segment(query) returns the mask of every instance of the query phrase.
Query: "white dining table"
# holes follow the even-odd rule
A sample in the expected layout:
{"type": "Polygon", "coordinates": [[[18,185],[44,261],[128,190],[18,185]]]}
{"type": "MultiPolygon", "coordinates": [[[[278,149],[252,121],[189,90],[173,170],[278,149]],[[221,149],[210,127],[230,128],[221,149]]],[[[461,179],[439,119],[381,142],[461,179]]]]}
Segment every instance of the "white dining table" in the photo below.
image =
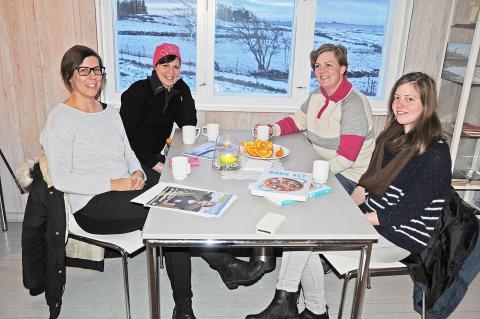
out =
{"type": "MultiPolygon", "coordinates": [[[[301,248],[310,247],[316,250],[360,250],[360,258],[358,270],[360,275],[357,279],[351,318],[361,318],[368,269],[372,246],[378,239],[378,234],[362,215],[362,213],[334,176],[330,174],[327,184],[332,187],[332,192],[323,196],[283,207],[277,205],[261,197],[251,195],[247,184],[253,180],[224,179],[219,171],[213,168],[210,160],[200,159],[200,166],[191,166],[191,172],[186,180],[178,181],[173,179],[170,166],[166,164],[159,182],[167,182],[235,194],[238,198],[219,218],[198,216],[159,208],[151,208],[144,226],[142,234],[146,246],[150,309],[150,318],[160,318],[160,304],[158,247],[257,247],[297,247],[301,248]],[[286,221],[275,234],[264,234],[256,233],[256,224],[268,211],[286,216],[286,221]]],[[[299,133],[273,138],[271,142],[284,146],[290,151],[289,155],[279,160],[283,168],[294,171],[312,172],[312,162],[320,158],[303,134],[299,133]]],[[[194,145],[183,145],[181,131],[177,130],[174,135],[173,140],[167,159],[180,155],[185,151],[206,142],[206,138],[200,136],[194,145]]],[[[220,135],[230,134],[239,141],[252,139],[250,131],[242,130],[221,130],[220,135]]]]}

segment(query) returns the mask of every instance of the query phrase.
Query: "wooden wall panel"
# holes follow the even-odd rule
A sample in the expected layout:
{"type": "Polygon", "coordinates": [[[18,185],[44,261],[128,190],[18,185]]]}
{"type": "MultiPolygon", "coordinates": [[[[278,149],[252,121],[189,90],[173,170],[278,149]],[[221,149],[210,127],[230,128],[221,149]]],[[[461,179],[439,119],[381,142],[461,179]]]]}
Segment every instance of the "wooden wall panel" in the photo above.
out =
{"type": "MultiPolygon", "coordinates": [[[[0,0],[0,96],[0,146],[14,168],[40,153],[38,138],[50,109],[67,96],[68,92],[64,87],[59,74],[60,60],[64,52],[75,43],[97,48],[95,9],[95,0],[24,0],[20,1],[0,0]]],[[[404,68],[405,72],[419,69],[436,77],[443,58],[443,47],[446,34],[446,23],[451,4],[451,0],[415,0],[404,68]]],[[[238,128],[247,129],[258,123],[272,123],[286,115],[279,113],[204,112],[199,112],[200,123],[216,122],[225,128],[238,128]]],[[[4,165],[0,162],[0,171],[6,197],[6,208],[10,220],[22,220],[26,196],[20,196],[4,165]]],[[[385,116],[376,116],[374,119],[377,135],[384,126],[385,116]]]]}
{"type": "MultiPolygon", "coordinates": [[[[39,135],[44,126],[49,110],[64,99],[69,94],[64,87],[59,74],[61,57],[68,48],[76,44],[82,44],[97,49],[95,6],[95,0],[24,0],[20,1],[0,0],[0,69],[0,146],[14,170],[28,158],[32,158],[40,154],[39,135]]],[[[0,161],[0,172],[5,198],[5,204],[9,221],[22,219],[26,196],[21,196],[3,163],[0,161]]]]}
{"type": "Polygon", "coordinates": [[[440,67],[443,61],[444,51],[444,47],[448,30],[448,21],[454,2],[451,0],[416,0],[414,4],[408,41],[407,46],[404,73],[415,71],[421,71],[428,74],[438,81],[440,67]]]}

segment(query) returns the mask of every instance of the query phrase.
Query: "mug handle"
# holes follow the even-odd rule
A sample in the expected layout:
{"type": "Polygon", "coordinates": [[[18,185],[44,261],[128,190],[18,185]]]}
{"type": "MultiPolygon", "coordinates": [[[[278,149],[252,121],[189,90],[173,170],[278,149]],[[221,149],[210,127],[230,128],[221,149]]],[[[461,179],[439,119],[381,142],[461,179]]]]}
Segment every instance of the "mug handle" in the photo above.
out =
{"type": "Polygon", "coordinates": [[[207,132],[206,129],[207,131],[207,126],[202,126],[201,131],[202,135],[207,136],[207,132]]]}
{"type": "Polygon", "coordinates": [[[196,137],[197,139],[200,134],[202,129],[197,127],[195,128],[196,132],[196,136],[195,134],[196,137]]]}
{"type": "Polygon", "coordinates": [[[191,172],[191,167],[190,163],[187,162],[186,167],[187,165],[187,174],[188,176],[191,172]]]}

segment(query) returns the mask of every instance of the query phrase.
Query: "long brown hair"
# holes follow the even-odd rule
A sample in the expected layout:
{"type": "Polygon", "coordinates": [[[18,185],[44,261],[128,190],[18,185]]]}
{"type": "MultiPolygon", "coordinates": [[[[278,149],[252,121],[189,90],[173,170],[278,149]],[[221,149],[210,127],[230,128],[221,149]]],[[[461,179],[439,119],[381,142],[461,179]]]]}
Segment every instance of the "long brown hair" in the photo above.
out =
{"type": "Polygon", "coordinates": [[[402,150],[406,148],[412,148],[417,155],[424,153],[429,144],[433,141],[443,140],[443,133],[441,123],[437,114],[437,94],[435,81],[427,74],[420,72],[413,72],[404,75],[397,80],[391,91],[389,101],[389,109],[385,128],[379,137],[385,135],[392,130],[396,130],[402,125],[398,123],[392,108],[395,93],[399,86],[409,83],[413,85],[419,94],[422,105],[422,112],[418,119],[413,124],[409,132],[402,135],[393,142],[393,146],[398,150],[402,150]]]}

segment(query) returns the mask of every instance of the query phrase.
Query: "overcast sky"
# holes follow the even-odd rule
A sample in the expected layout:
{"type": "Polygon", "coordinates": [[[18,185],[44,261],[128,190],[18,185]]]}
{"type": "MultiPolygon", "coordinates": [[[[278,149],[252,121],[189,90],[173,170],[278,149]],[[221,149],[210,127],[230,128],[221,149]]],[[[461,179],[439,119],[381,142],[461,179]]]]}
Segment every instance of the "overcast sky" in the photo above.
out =
{"type": "MultiPolygon", "coordinates": [[[[384,18],[388,9],[389,0],[317,0],[317,16],[316,21],[329,22],[333,21],[345,23],[375,25],[385,25],[384,18]]],[[[230,4],[231,6],[240,7],[254,11],[256,15],[264,19],[285,20],[292,20],[295,0],[222,0],[222,2],[230,4]]],[[[152,14],[161,14],[165,8],[172,8],[176,7],[175,1],[165,0],[146,0],[148,11],[152,14]]]]}

